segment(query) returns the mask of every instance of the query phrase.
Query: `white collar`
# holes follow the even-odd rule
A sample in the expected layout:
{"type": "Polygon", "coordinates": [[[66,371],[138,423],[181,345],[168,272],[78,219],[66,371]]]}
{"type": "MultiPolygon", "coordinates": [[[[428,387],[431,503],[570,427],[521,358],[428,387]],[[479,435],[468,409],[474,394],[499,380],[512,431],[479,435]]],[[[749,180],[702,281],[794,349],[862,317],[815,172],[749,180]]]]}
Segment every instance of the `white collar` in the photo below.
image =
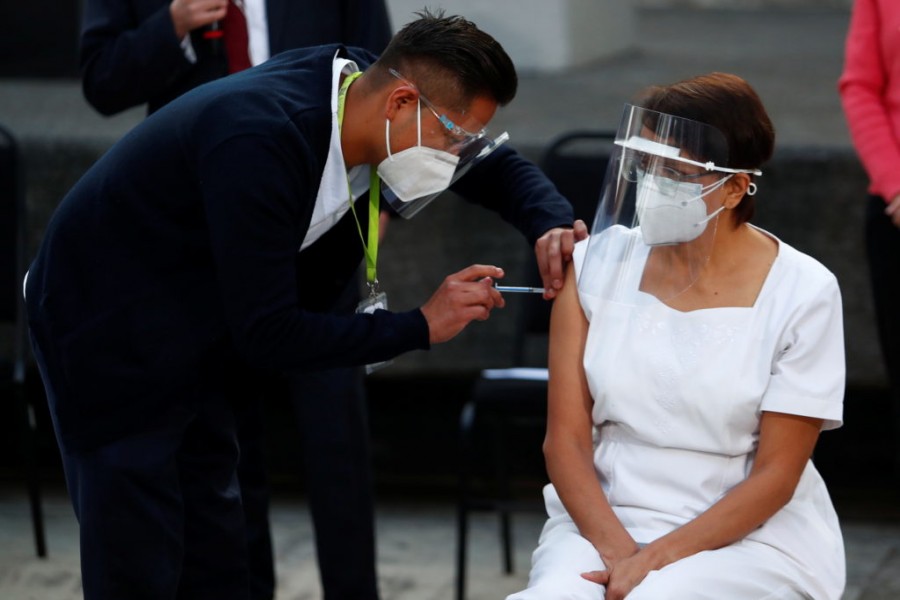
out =
{"type": "Polygon", "coordinates": [[[301,251],[314,242],[338,222],[349,209],[348,194],[348,177],[353,200],[357,198],[369,188],[369,165],[361,165],[353,167],[348,174],[341,149],[340,132],[337,115],[337,102],[342,75],[359,71],[359,67],[351,60],[340,58],[335,55],[332,72],[331,113],[332,129],[328,154],[319,187],[311,222],[300,248],[301,251]]]}

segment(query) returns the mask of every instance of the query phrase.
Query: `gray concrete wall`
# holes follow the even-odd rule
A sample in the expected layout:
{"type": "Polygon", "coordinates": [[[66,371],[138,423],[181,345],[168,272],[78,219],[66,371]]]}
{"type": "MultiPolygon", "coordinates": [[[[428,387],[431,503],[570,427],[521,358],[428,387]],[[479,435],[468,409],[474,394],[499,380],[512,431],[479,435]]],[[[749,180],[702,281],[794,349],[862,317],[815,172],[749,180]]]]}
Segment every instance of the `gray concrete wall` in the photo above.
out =
{"type": "Polygon", "coordinates": [[[550,72],[579,67],[588,63],[622,54],[632,48],[636,26],[635,4],[630,0],[494,0],[487,2],[479,0],[387,0],[393,26],[397,30],[415,18],[415,12],[427,6],[431,9],[443,9],[448,14],[460,14],[478,24],[480,28],[494,36],[505,48],[521,73],[536,72],[550,72]]]}

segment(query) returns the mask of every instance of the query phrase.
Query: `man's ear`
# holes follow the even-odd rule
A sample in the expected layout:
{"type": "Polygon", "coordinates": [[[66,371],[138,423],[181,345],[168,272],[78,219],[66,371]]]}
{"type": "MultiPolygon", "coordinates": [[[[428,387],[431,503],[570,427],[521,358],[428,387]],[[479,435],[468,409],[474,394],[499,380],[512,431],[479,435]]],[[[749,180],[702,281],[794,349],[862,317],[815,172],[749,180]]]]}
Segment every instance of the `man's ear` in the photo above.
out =
{"type": "Polygon", "coordinates": [[[411,104],[415,106],[418,99],[418,91],[409,86],[401,86],[392,90],[388,95],[385,108],[385,117],[392,121],[398,112],[411,104]]]}

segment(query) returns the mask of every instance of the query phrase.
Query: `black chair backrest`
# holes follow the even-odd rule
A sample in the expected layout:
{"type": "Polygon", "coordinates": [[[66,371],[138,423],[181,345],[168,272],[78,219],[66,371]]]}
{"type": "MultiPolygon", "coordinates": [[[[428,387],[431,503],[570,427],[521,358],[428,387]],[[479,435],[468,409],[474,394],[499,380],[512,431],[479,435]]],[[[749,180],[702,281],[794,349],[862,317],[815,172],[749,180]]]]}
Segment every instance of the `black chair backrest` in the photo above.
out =
{"type": "Polygon", "coordinates": [[[12,290],[21,288],[20,282],[16,282],[18,271],[20,207],[20,190],[18,154],[15,140],[7,130],[0,126],[0,291],[0,321],[14,321],[16,314],[16,297],[12,290]]]}
{"type": "MultiPolygon", "coordinates": [[[[0,322],[14,323],[14,346],[16,371],[21,370],[25,347],[24,304],[22,300],[22,281],[25,271],[25,199],[22,167],[18,146],[14,137],[8,130],[0,126],[0,322]]],[[[16,373],[17,378],[23,374],[16,373]]]]}
{"type": "Polygon", "coordinates": [[[615,131],[604,131],[584,130],[570,132],[559,137],[551,143],[541,158],[540,165],[544,172],[573,206],[575,218],[584,220],[589,228],[593,221],[608,163],[614,147],[615,131]]]}
{"type": "MultiPolygon", "coordinates": [[[[555,139],[543,153],[539,166],[561,193],[573,206],[575,218],[584,220],[589,229],[594,217],[607,167],[614,145],[615,131],[584,130],[566,133],[555,139]]],[[[530,294],[520,299],[523,303],[521,314],[520,335],[524,338],[516,345],[517,361],[523,363],[534,362],[526,359],[527,346],[524,337],[546,335],[549,329],[551,303],[543,300],[540,296],[530,294]]],[[[541,286],[542,284],[532,253],[527,260],[527,273],[525,278],[529,285],[541,286]]]]}

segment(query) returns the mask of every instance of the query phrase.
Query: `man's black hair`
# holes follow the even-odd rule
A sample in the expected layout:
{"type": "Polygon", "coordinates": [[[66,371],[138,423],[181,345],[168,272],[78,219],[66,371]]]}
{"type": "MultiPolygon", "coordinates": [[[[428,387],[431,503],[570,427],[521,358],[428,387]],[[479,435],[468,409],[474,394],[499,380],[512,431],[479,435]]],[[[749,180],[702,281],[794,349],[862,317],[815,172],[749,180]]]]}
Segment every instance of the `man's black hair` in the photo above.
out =
{"type": "Polygon", "coordinates": [[[390,77],[387,69],[392,68],[416,85],[424,95],[436,102],[464,107],[476,96],[487,96],[500,105],[506,105],[514,98],[517,88],[517,76],[512,60],[495,39],[461,16],[444,16],[443,11],[432,12],[425,9],[417,13],[418,18],[405,25],[394,37],[375,64],[381,71],[380,78],[390,77]]]}

